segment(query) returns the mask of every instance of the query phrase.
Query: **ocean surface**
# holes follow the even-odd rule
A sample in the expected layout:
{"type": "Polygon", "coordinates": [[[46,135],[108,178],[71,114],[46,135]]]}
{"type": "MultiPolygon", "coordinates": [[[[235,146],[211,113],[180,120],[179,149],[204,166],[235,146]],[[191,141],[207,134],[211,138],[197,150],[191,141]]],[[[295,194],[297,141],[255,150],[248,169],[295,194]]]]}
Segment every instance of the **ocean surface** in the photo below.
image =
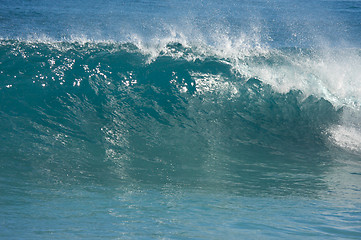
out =
{"type": "Polygon", "coordinates": [[[361,0],[243,0],[180,0],[107,0],[103,1],[87,0],[0,0],[0,239],[361,239],[361,0]]]}

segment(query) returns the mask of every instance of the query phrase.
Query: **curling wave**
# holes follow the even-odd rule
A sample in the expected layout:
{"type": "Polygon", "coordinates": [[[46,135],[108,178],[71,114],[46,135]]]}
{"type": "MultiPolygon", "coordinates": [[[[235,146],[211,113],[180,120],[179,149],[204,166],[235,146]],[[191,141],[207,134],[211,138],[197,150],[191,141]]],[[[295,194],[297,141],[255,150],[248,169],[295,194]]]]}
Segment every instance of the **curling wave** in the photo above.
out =
{"type": "Polygon", "coordinates": [[[9,154],[17,161],[28,159],[14,168],[13,161],[3,162],[4,170],[17,171],[21,168],[36,168],[42,174],[63,182],[66,175],[76,178],[105,178],[111,173],[119,179],[142,181],[185,182],[190,178],[201,175],[202,181],[222,163],[226,165],[239,161],[257,161],[257,158],[294,159],[289,161],[308,161],[311,156],[323,156],[334,144],[358,152],[361,148],[358,138],[361,129],[357,123],[361,94],[358,86],[361,66],[360,51],[353,49],[331,51],[294,48],[273,49],[262,47],[231,45],[221,48],[198,44],[182,43],[173,41],[151,46],[133,42],[47,41],[2,40],[0,44],[1,67],[0,71],[1,125],[3,154],[9,154]],[[356,136],[354,141],[348,136],[356,136]]]}

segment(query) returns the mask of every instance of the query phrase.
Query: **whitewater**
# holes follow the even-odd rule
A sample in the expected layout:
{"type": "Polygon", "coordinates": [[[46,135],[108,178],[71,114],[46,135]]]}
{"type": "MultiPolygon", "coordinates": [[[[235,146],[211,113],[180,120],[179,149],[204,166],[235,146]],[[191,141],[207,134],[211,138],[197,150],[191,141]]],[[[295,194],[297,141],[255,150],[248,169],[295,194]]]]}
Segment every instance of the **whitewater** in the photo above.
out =
{"type": "Polygon", "coordinates": [[[94,1],[17,1],[0,2],[0,238],[5,239],[236,239],[360,239],[361,233],[361,2],[332,0],[316,1],[263,0],[259,1],[106,1],[101,3],[94,1]]]}

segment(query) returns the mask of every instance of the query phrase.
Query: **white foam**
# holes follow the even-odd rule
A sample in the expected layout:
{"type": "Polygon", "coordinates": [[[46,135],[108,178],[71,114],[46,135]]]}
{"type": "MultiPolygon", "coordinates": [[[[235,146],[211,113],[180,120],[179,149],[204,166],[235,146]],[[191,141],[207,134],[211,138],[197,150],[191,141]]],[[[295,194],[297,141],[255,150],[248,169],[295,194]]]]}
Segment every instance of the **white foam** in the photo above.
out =
{"type": "Polygon", "coordinates": [[[329,130],[330,136],[331,134],[331,139],[334,143],[343,148],[359,152],[361,153],[361,130],[356,128],[348,126],[338,125],[333,127],[329,130]]]}
{"type": "Polygon", "coordinates": [[[248,62],[247,64],[235,65],[235,69],[242,74],[251,77],[257,77],[262,81],[271,85],[277,92],[285,93],[291,90],[300,90],[307,96],[313,95],[320,98],[324,98],[329,101],[337,107],[354,105],[358,107],[361,103],[361,66],[361,57],[357,54],[358,50],[349,49],[339,50],[315,51],[311,54],[290,54],[288,55],[281,51],[276,49],[272,49],[262,57],[265,58],[263,62],[248,62]],[[279,59],[280,63],[264,64],[267,59],[279,59]]]}

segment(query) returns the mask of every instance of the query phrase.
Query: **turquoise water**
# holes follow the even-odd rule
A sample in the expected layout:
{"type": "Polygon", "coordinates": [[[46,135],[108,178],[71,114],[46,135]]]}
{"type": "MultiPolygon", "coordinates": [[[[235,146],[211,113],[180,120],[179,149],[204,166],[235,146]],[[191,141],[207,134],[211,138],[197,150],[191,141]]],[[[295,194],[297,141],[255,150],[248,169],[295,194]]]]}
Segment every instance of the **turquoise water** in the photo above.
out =
{"type": "Polygon", "coordinates": [[[183,239],[361,239],[361,111],[361,62],[360,37],[361,1],[207,1],[107,1],[102,3],[90,1],[1,1],[0,9],[0,239],[183,239]]]}

